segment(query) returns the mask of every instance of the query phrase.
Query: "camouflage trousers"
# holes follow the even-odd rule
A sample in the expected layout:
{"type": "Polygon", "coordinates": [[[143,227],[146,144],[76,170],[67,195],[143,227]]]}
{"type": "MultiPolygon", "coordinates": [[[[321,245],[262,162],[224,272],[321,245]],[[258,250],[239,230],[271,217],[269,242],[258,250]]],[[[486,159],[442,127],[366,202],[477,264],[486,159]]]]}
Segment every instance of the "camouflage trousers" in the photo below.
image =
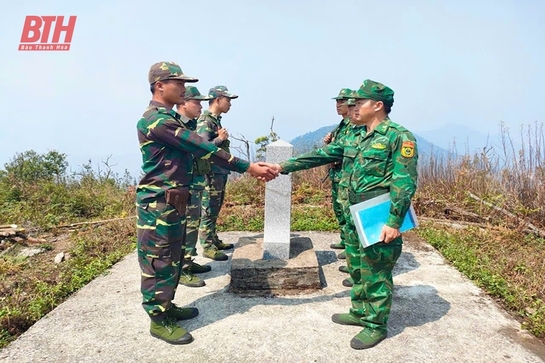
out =
{"type": "Polygon", "coordinates": [[[340,230],[340,243],[343,247],[346,245],[345,230],[346,219],[345,218],[345,209],[349,202],[347,189],[340,185],[339,183],[332,180],[332,201],[334,213],[338,221],[340,230]]]}
{"type": "Polygon", "coordinates": [[[193,256],[197,255],[196,247],[199,235],[199,228],[201,220],[203,189],[197,188],[190,188],[190,200],[186,212],[186,227],[185,258],[189,259],[193,256]]]}
{"type": "Polygon", "coordinates": [[[163,320],[165,311],[169,309],[174,298],[180,275],[182,265],[181,260],[185,231],[185,215],[180,217],[174,207],[166,203],[164,199],[150,203],[137,203],[137,246],[138,258],[141,271],[141,291],[143,298],[142,304],[144,309],[153,320],[163,320]]]}
{"type": "Polygon", "coordinates": [[[218,239],[216,228],[216,223],[223,203],[228,174],[220,174],[214,173],[206,175],[207,185],[204,190],[202,196],[202,214],[199,229],[199,240],[204,249],[211,247],[217,243],[218,239]]]}
{"type": "Polygon", "coordinates": [[[361,246],[351,215],[347,213],[346,218],[345,232],[346,240],[345,248],[347,265],[350,275],[354,282],[350,292],[351,302],[350,314],[360,318],[362,325],[385,331],[392,304],[393,284],[392,271],[402,251],[402,238],[400,237],[388,243],[378,243],[365,248],[361,246]]]}

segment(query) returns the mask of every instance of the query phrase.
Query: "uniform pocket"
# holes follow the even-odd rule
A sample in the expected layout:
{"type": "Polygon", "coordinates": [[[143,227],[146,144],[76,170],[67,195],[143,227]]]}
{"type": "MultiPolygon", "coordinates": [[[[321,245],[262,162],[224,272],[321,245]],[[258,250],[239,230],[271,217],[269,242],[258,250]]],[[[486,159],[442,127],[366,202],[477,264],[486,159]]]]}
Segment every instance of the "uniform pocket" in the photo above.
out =
{"type": "Polygon", "coordinates": [[[355,148],[351,147],[345,147],[343,151],[343,157],[345,157],[353,159],[356,157],[359,152],[359,150],[355,148]]]}
{"type": "MultiPolygon", "coordinates": [[[[340,166],[339,167],[339,171],[336,175],[340,182],[340,180],[343,175],[346,171],[351,170],[354,168],[355,161],[358,154],[359,154],[359,150],[358,149],[353,147],[345,146],[343,152],[343,159],[340,166]]],[[[347,173],[350,174],[350,172],[347,173]]]]}
{"type": "Polygon", "coordinates": [[[363,164],[362,166],[366,174],[374,176],[380,177],[385,175],[389,152],[385,150],[380,150],[380,151],[373,149],[369,149],[364,151],[363,152],[363,164]]]}
{"type": "Polygon", "coordinates": [[[164,258],[172,256],[171,247],[172,244],[183,240],[182,220],[178,215],[175,208],[164,203],[151,203],[145,208],[137,208],[137,215],[138,219],[137,226],[137,236],[139,253],[151,258],[164,258]]]}
{"type": "Polygon", "coordinates": [[[378,266],[376,265],[384,266],[393,267],[397,261],[401,254],[402,249],[402,245],[391,245],[380,243],[368,247],[364,249],[364,254],[370,265],[378,266]]]}
{"type": "Polygon", "coordinates": [[[199,175],[205,175],[211,172],[211,163],[207,160],[196,158],[194,161],[194,172],[199,175]]]}
{"type": "Polygon", "coordinates": [[[156,220],[155,237],[157,246],[161,247],[172,243],[181,241],[183,237],[182,220],[185,224],[185,214],[180,216],[174,207],[170,205],[168,205],[165,211],[159,214],[156,220]]]}

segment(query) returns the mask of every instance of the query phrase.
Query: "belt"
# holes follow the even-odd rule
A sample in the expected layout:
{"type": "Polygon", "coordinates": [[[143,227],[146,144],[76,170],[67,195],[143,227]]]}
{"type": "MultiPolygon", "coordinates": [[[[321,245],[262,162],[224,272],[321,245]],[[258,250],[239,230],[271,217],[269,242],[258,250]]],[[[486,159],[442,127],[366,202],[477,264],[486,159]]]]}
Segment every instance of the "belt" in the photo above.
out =
{"type": "Polygon", "coordinates": [[[354,191],[350,189],[349,192],[349,200],[351,204],[359,203],[373,198],[378,196],[381,195],[389,193],[389,189],[387,188],[378,188],[380,189],[375,189],[373,190],[360,193],[355,193],[354,191]]]}

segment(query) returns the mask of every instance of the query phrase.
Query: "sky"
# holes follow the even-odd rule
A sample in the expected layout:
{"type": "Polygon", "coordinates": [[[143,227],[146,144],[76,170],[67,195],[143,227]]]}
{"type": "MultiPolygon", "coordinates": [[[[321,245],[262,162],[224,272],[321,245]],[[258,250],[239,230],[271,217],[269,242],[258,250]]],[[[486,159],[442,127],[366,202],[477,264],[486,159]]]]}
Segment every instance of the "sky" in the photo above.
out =
{"type": "Polygon", "coordinates": [[[392,0],[387,2],[359,0],[180,1],[176,2],[139,1],[72,1],[31,0],[5,2],[2,6],[0,29],[0,108],[3,112],[0,133],[0,168],[17,154],[29,150],[43,153],[52,150],[66,153],[72,170],[91,159],[94,166],[109,158],[114,170],[139,175],[141,160],[135,126],[151,98],[147,76],[150,65],[160,61],[176,61],[187,75],[199,78],[197,86],[203,94],[215,85],[224,85],[240,96],[221,120],[230,134],[250,140],[269,133],[271,117],[275,118],[274,131],[287,141],[307,132],[338,123],[334,98],[343,87],[357,89],[366,78],[381,82],[395,90],[395,100],[390,118],[416,133],[433,130],[440,134],[442,127],[453,124],[481,133],[498,133],[500,121],[515,132],[521,125],[545,121],[545,107],[540,107],[545,75],[541,62],[545,59],[544,24],[545,2],[531,0],[511,1],[392,0]],[[18,51],[26,15],[76,15],[77,21],[69,51],[18,51]]]}

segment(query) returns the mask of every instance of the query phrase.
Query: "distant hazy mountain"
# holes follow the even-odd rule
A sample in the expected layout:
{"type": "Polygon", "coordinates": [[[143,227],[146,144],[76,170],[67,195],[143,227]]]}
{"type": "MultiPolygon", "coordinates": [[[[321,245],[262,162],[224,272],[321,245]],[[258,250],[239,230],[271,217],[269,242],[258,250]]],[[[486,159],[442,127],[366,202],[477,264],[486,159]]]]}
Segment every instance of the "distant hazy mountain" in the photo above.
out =
{"type": "Polygon", "coordinates": [[[449,124],[432,130],[418,132],[420,133],[418,134],[430,142],[444,149],[455,152],[460,155],[468,154],[472,155],[481,151],[486,147],[487,148],[492,147],[497,148],[501,147],[501,136],[497,133],[493,133],[487,134],[476,131],[464,125],[449,124]]]}
{"type": "Polygon", "coordinates": [[[322,127],[314,131],[309,132],[303,135],[298,136],[289,142],[294,146],[294,154],[298,154],[306,152],[311,150],[316,147],[318,148],[323,146],[323,139],[327,133],[334,129],[337,125],[328,126],[322,127]]]}
{"type": "Polygon", "coordinates": [[[462,155],[478,156],[485,155],[497,168],[502,168],[514,164],[522,151],[526,155],[531,154],[532,147],[529,142],[528,134],[521,134],[520,130],[503,130],[499,127],[497,133],[484,133],[476,131],[465,125],[448,124],[429,131],[420,131],[419,135],[436,145],[447,150],[453,154],[462,155]]]}
{"type": "MultiPolygon", "coordinates": [[[[323,139],[327,133],[334,129],[338,125],[332,125],[330,126],[326,126],[299,136],[291,140],[290,142],[294,147],[294,154],[300,154],[311,150],[314,148],[319,148],[323,146],[323,139]]],[[[439,157],[448,157],[450,153],[445,149],[433,144],[420,135],[415,134],[417,141],[419,155],[426,157],[432,156],[439,157]]]]}

